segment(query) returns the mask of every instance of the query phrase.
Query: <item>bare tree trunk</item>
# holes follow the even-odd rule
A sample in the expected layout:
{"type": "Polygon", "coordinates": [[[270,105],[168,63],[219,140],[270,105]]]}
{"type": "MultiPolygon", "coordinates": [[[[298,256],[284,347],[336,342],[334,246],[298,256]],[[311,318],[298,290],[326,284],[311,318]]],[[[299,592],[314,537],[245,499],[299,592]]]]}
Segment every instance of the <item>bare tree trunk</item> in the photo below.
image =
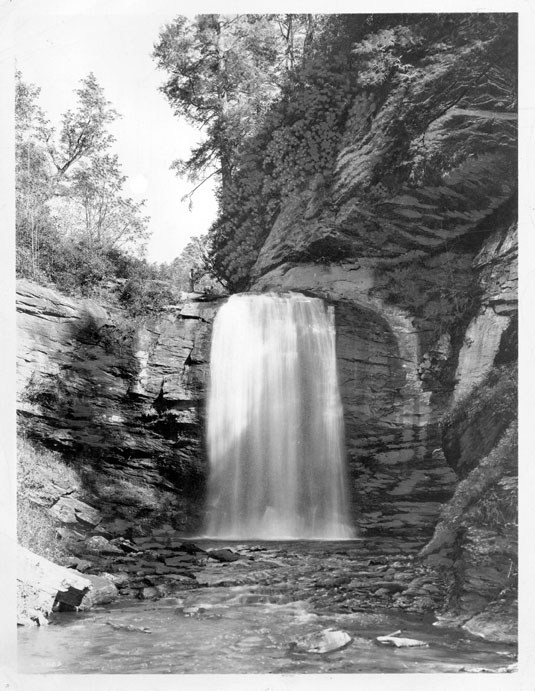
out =
{"type": "Polygon", "coordinates": [[[27,214],[30,227],[30,238],[31,242],[30,247],[32,277],[35,279],[37,275],[38,269],[37,238],[35,224],[35,198],[32,187],[31,176],[30,150],[28,147],[27,152],[27,167],[28,185],[30,188],[31,192],[27,195],[27,214]]]}
{"type": "Polygon", "coordinates": [[[314,15],[312,14],[307,14],[306,19],[306,31],[303,48],[303,64],[309,55],[313,41],[315,28],[314,15]]]}
{"type": "Polygon", "coordinates": [[[286,54],[286,66],[285,64],[287,70],[293,70],[295,64],[294,43],[294,28],[293,15],[289,14],[287,17],[288,25],[287,23],[286,43],[287,41],[286,54]]]}
{"type": "Polygon", "coordinates": [[[214,27],[217,35],[217,48],[219,79],[218,83],[219,123],[218,130],[219,128],[218,144],[221,173],[221,180],[223,199],[231,181],[231,154],[228,149],[228,143],[225,130],[225,118],[228,107],[227,91],[225,83],[226,75],[226,59],[224,49],[224,36],[222,32],[222,26],[220,21],[216,18],[214,27]]]}

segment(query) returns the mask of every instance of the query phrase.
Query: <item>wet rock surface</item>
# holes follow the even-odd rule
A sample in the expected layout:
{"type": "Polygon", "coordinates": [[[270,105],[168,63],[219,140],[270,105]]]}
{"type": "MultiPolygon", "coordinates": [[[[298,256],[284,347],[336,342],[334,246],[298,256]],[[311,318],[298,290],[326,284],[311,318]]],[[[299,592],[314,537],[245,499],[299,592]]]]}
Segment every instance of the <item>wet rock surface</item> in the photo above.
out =
{"type": "Polygon", "coordinates": [[[516,472],[513,454],[489,483],[484,463],[498,448],[515,408],[515,292],[516,226],[493,233],[473,261],[482,285],[481,309],[474,317],[463,346],[455,352],[450,341],[434,348],[445,360],[459,358],[457,371],[464,387],[438,433],[447,389],[437,398],[423,373],[422,365],[436,366],[429,353],[422,354],[422,341],[412,316],[383,300],[376,288],[376,269],[368,263],[281,265],[258,280],[256,289],[301,290],[324,298],[334,306],[338,330],[338,364],[345,417],[353,516],[363,538],[358,553],[348,546],[344,559],[335,563],[331,554],[305,563],[291,547],[216,545],[202,547],[182,538],[185,525],[198,523],[202,504],[198,499],[205,473],[201,435],[210,324],[217,305],[199,302],[180,306],[158,322],[146,322],[119,347],[114,314],[93,303],[78,304],[52,292],[23,283],[19,289],[21,418],[36,436],[76,455],[80,482],[73,487],[52,476],[31,500],[44,506],[65,526],[60,530],[79,570],[109,578],[123,596],[152,601],[180,590],[249,586],[257,590],[248,596],[263,599],[267,589],[282,601],[302,596],[316,611],[353,612],[383,608],[418,613],[449,607],[450,621],[501,641],[514,639],[516,564],[516,472]],[[425,564],[417,555],[448,514],[454,523],[446,549],[429,549],[425,564]],[[486,354],[483,371],[468,377],[481,346],[486,354]],[[476,471],[468,503],[463,499],[463,483],[476,471]],[[498,324],[499,337],[488,343],[488,324],[498,324]],[[89,457],[77,456],[80,449],[90,450],[89,457]],[[481,479],[482,492],[473,494],[481,479]]]}
{"type": "Polygon", "coordinates": [[[55,511],[60,519],[94,525],[102,520],[108,523],[123,519],[159,519],[165,513],[186,528],[199,520],[195,499],[201,490],[205,473],[202,425],[211,322],[219,303],[197,296],[186,299],[162,315],[134,321],[111,304],[104,306],[90,300],[70,299],[56,291],[20,280],[17,290],[18,343],[17,376],[19,425],[34,439],[71,457],[80,471],[83,491],[59,499],[54,479],[50,482],[50,492],[56,502],[55,511]],[[90,503],[95,510],[78,505],[77,500],[90,503]]]}
{"type": "MultiPolygon", "coordinates": [[[[20,423],[32,437],[71,455],[80,471],[81,485],[71,496],[56,499],[58,518],[100,525],[105,531],[120,533],[123,520],[147,524],[170,519],[180,529],[198,529],[207,469],[202,439],[211,323],[220,302],[187,301],[160,317],[125,326],[116,312],[89,301],[78,302],[24,281],[18,285],[19,344],[18,377],[20,423]],[[90,505],[87,509],[76,504],[77,500],[90,505]]],[[[427,434],[432,420],[428,393],[423,391],[417,372],[419,346],[409,317],[370,294],[373,272],[370,268],[305,266],[300,274],[295,268],[274,281],[274,287],[311,291],[334,304],[338,336],[337,355],[345,419],[354,518],[364,530],[405,529],[408,535],[429,531],[438,515],[440,503],[452,494],[456,477],[440,455],[433,454],[435,440],[427,434]]],[[[268,277],[258,287],[265,290],[272,279],[268,277]]]]}
{"type": "Polygon", "coordinates": [[[351,643],[351,636],[343,631],[332,629],[326,629],[317,633],[311,634],[294,642],[291,646],[293,650],[302,652],[324,654],[343,648],[351,643]]]}
{"type": "Polygon", "coordinates": [[[306,599],[315,609],[335,612],[372,611],[378,607],[392,607],[414,612],[431,612],[439,606],[442,594],[441,583],[418,562],[417,553],[424,541],[399,543],[391,539],[377,537],[337,544],[338,548],[333,551],[333,543],[292,543],[233,544],[230,548],[203,541],[198,542],[186,540],[170,528],[132,540],[137,551],[112,556],[103,551],[93,562],[93,570],[104,573],[115,582],[122,597],[157,598],[186,589],[241,586],[246,585],[254,586],[253,598],[275,597],[280,603],[306,599]],[[307,545],[307,557],[302,556],[303,544],[307,545]]]}
{"type": "Polygon", "coordinates": [[[81,614],[55,613],[47,630],[52,642],[47,646],[31,637],[31,629],[20,634],[22,660],[31,671],[124,672],[186,673],[259,672],[320,672],[347,673],[369,672],[508,671],[516,659],[516,648],[509,643],[488,642],[465,629],[434,629],[432,610],[440,596],[441,583],[417,561],[416,551],[420,543],[407,544],[402,551],[397,540],[381,538],[340,543],[221,543],[185,540],[170,531],[165,535],[147,535],[138,555],[142,566],[126,580],[116,582],[122,597],[113,604],[97,606],[81,614]],[[148,553],[156,550],[174,551],[176,555],[187,554],[186,547],[197,562],[188,564],[189,582],[174,582],[170,574],[163,574],[161,581],[150,584],[155,563],[148,553]],[[203,558],[211,549],[231,549],[241,558],[229,563],[203,558]],[[74,633],[84,645],[83,659],[65,649],[59,642],[74,633]],[[404,592],[384,585],[401,584],[404,592]],[[50,644],[57,652],[49,658],[50,644]]]}
{"type": "MultiPolygon", "coordinates": [[[[107,602],[117,597],[151,601],[196,590],[248,587],[248,602],[275,602],[283,604],[299,601],[306,601],[314,612],[346,614],[388,610],[430,615],[441,612],[446,601],[451,601],[451,579],[455,563],[446,555],[443,568],[437,569],[436,561],[423,559],[420,554],[426,547],[428,535],[424,533],[410,537],[403,528],[391,529],[390,533],[363,531],[361,539],[346,542],[228,543],[189,539],[169,524],[144,531],[125,520],[113,523],[113,532],[107,531],[102,523],[92,526],[87,522],[73,524],[67,521],[62,529],[63,539],[74,555],[67,565],[94,581],[92,591],[78,606],[82,609],[107,602]]],[[[501,557],[504,547],[492,531],[473,530],[464,556],[460,607],[466,616],[441,622],[457,629],[472,620],[470,631],[485,636],[487,631],[493,640],[511,642],[513,637],[511,607],[498,599],[505,580],[510,579],[516,556],[512,544],[508,548],[509,559],[502,564],[501,557]],[[477,618],[493,601],[496,605],[485,617],[477,618]]],[[[188,617],[203,614],[197,609],[183,611],[188,617]]]]}

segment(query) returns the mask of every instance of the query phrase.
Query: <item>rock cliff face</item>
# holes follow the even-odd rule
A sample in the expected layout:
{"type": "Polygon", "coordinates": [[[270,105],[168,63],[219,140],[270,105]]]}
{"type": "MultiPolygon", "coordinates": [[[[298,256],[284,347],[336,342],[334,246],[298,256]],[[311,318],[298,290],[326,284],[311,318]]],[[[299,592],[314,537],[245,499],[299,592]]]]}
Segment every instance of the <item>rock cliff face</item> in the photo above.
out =
{"type": "Polygon", "coordinates": [[[18,328],[18,381],[20,425],[29,436],[66,453],[82,477],[88,495],[102,512],[137,520],[170,518],[180,528],[199,527],[205,471],[202,428],[211,321],[218,303],[192,300],[170,310],[162,317],[133,323],[112,308],[107,309],[91,301],[76,302],[48,289],[20,281],[17,294],[18,328]]]}
{"type": "MultiPolygon", "coordinates": [[[[387,275],[373,259],[322,264],[308,261],[281,264],[256,280],[253,290],[295,290],[322,297],[335,307],[339,375],[343,402],[354,519],[361,531],[397,535],[410,542],[435,533],[423,553],[429,565],[451,575],[447,621],[500,640],[514,639],[514,598],[516,578],[516,225],[498,227],[470,256],[479,289],[477,306],[460,337],[446,332],[433,341],[413,313],[387,299],[387,275]]],[[[28,435],[67,454],[83,482],[78,495],[99,511],[100,529],[109,530],[117,516],[143,525],[169,521],[178,529],[200,529],[206,465],[203,446],[203,418],[211,323],[220,303],[192,300],[169,310],[166,315],[132,325],[115,310],[90,301],[76,302],[47,289],[21,282],[18,289],[19,339],[18,375],[20,423],[28,435]]],[[[77,498],[68,496],[67,509],[76,513],[77,498]]]]}
{"type": "Polygon", "coordinates": [[[452,404],[444,416],[442,427],[442,445],[447,459],[461,480],[451,501],[443,508],[432,539],[423,551],[426,561],[450,572],[449,615],[472,633],[498,640],[511,641],[516,638],[517,547],[518,497],[517,462],[518,455],[517,436],[517,230],[515,224],[492,233],[472,263],[481,287],[481,306],[468,327],[458,360],[452,404]]]}
{"type": "MultiPolygon", "coordinates": [[[[471,302],[460,318],[444,323],[438,305],[435,312],[432,291],[427,292],[424,312],[410,311],[410,300],[392,298],[392,276],[400,293],[410,289],[402,272],[395,274],[396,263],[367,257],[326,263],[311,262],[306,241],[317,247],[318,225],[310,237],[304,221],[286,212],[277,222],[257,262],[257,271],[266,270],[253,284],[252,290],[297,290],[323,297],[335,306],[340,380],[345,413],[349,463],[356,519],[361,528],[400,533],[408,537],[435,530],[434,536],[423,552],[429,564],[450,575],[448,608],[468,630],[506,641],[514,640],[516,565],[516,425],[517,244],[516,225],[509,214],[495,216],[496,228],[471,238],[457,251],[455,260],[470,277],[471,302]],[[285,254],[289,238],[299,250],[292,261],[270,268],[278,255],[277,242],[281,239],[285,254]]],[[[436,268],[454,259],[444,251],[415,260],[422,274],[434,290],[446,289],[436,268]]],[[[330,239],[336,231],[331,222],[324,235],[330,239]]],[[[292,205],[294,215],[306,208],[292,205]]],[[[400,249],[398,264],[406,261],[400,249]]]]}

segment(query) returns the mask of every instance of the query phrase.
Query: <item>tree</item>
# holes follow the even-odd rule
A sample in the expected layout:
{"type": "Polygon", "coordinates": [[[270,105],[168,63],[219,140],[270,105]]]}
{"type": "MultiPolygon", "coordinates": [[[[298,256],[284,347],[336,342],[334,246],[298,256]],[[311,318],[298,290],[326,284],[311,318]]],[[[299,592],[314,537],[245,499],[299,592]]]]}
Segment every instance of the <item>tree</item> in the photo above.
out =
{"type": "Polygon", "coordinates": [[[288,64],[292,63],[294,52],[295,32],[290,28],[284,37],[274,15],[209,15],[198,15],[193,21],[180,16],[164,28],[154,49],[154,54],[158,67],[170,75],[161,88],[169,101],[176,115],[184,117],[205,132],[205,138],[186,161],[176,161],[173,165],[178,174],[187,174],[193,179],[220,173],[223,189],[231,181],[236,159],[245,139],[252,134],[269,106],[280,92],[282,62],[285,55],[289,55],[288,64]]]}
{"type": "Polygon", "coordinates": [[[78,98],[78,105],[75,111],[69,110],[63,115],[58,145],[54,145],[51,136],[48,140],[48,149],[57,171],[57,176],[60,180],[76,162],[109,149],[114,140],[113,135],[106,130],[107,126],[118,118],[119,114],[111,107],[111,103],[105,99],[103,88],[99,86],[93,73],[89,73],[87,77],[82,80],[80,88],[75,91],[78,98]]]}
{"type": "Polygon", "coordinates": [[[117,155],[106,153],[93,155],[90,159],[79,165],[72,175],[67,195],[59,199],[54,206],[56,217],[65,234],[84,238],[89,247],[107,251],[113,248],[135,250],[148,236],[147,224],[149,219],[141,215],[145,201],[137,202],[124,195],[124,186],[127,179],[121,172],[121,168],[117,155]]]}
{"type": "Polygon", "coordinates": [[[284,44],[284,65],[286,70],[290,71],[301,66],[310,53],[318,19],[318,15],[308,14],[304,15],[300,14],[283,14],[281,15],[273,15],[273,19],[278,25],[284,44]]]}
{"type": "Polygon", "coordinates": [[[118,265],[111,253],[119,251],[129,253],[142,251],[144,241],[148,235],[148,219],[143,214],[144,201],[136,202],[125,194],[126,177],[122,173],[118,157],[110,151],[114,138],[107,128],[118,116],[92,73],[87,76],[75,92],[76,106],[65,113],[58,131],[50,125],[38,104],[39,89],[24,82],[21,73],[16,74],[16,193],[17,273],[39,281],[51,280],[64,289],[88,292],[103,279],[112,277],[118,265]]]}
{"type": "Polygon", "coordinates": [[[29,277],[37,277],[39,273],[44,235],[50,232],[51,222],[49,211],[46,203],[52,194],[54,172],[47,153],[46,140],[50,136],[51,128],[42,110],[38,104],[40,89],[24,82],[21,73],[17,70],[15,82],[15,131],[16,217],[17,265],[18,272],[29,277]]]}
{"type": "Polygon", "coordinates": [[[181,290],[188,291],[195,289],[213,293],[221,291],[221,286],[225,291],[227,286],[218,276],[212,263],[208,236],[193,237],[186,245],[178,257],[177,256],[164,272],[171,281],[181,290]],[[194,284],[192,288],[191,281],[194,284]]]}

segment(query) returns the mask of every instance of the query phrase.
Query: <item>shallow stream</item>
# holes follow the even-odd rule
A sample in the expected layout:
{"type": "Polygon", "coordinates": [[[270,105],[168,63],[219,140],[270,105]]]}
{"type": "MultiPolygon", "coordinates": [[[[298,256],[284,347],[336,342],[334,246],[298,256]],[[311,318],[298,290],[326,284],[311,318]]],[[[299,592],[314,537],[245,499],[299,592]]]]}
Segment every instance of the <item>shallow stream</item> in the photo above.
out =
{"type": "MultiPolygon", "coordinates": [[[[19,628],[19,671],[27,673],[142,673],[146,674],[265,673],[374,673],[478,671],[479,667],[494,670],[505,667],[515,660],[515,649],[506,645],[489,643],[471,636],[460,630],[450,631],[433,626],[433,617],[404,611],[390,606],[365,606],[370,600],[348,599],[349,588],[357,576],[365,580],[364,565],[369,578],[384,578],[384,570],[389,565],[363,556],[363,545],[350,541],[338,543],[226,544],[242,556],[231,564],[209,560],[198,577],[199,588],[176,590],[172,596],[156,600],[124,600],[84,612],[55,614],[49,627],[19,628]],[[346,647],[327,653],[303,652],[294,644],[329,627],[346,632],[352,639],[346,647]],[[401,630],[401,635],[427,643],[426,647],[394,648],[377,643],[376,637],[390,634],[401,630]]],[[[398,579],[402,582],[404,570],[400,567],[398,579]]]]}

